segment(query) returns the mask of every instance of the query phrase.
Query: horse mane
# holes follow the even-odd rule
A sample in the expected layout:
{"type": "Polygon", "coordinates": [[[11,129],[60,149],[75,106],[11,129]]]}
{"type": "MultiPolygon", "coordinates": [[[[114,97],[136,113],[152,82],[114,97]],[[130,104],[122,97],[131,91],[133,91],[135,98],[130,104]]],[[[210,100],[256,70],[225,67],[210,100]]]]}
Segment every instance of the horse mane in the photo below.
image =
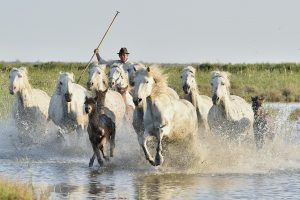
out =
{"type": "Polygon", "coordinates": [[[108,77],[105,71],[106,70],[106,66],[108,65],[104,64],[99,64],[96,62],[92,62],[89,66],[89,70],[90,70],[94,68],[98,68],[104,73],[101,73],[103,80],[106,86],[108,87],[108,77]]]}
{"type": "Polygon", "coordinates": [[[141,74],[142,75],[146,76],[151,77],[153,78],[155,83],[154,83],[151,95],[152,99],[153,98],[160,96],[162,94],[168,94],[168,83],[167,81],[168,77],[165,73],[164,75],[162,71],[157,65],[152,65],[145,69],[141,69],[137,71],[137,76],[141,74]],[[150,71],[147,70],[149,69],[150,71]]]}
{"type": "Polygon", "coordinates": [[[32,89],[31,85],[30,85],[28,76],[28,72],[26,68],[27,67],[22,67],[18,68],[12,68],[11,72],[16,71],[22,74],[23,77],[22,77],[24,81],[25,87],[25,88],[30,89],[32,89]]]}
{"type": "Polygon", "coordinates": [[[194,67],[190,66],[188,66],[184,67],[184,69],[182,71],[182,73],[186,71],[190,71],[191,72],[195,75],[196,73],[196,69],[194,67]]]}
{"type": "Polygon", "coordinates": [[[105,71],[107,65],[105,64],[99,64],[95,61],[91,63],[90,62],[89,69],[90,69],[98,67],[102,70],[105,71]]]}
{"type": "Polygon", "coordinates": [[[230,81],[229,76],[232,75],[228,72],[224,71],[212,71],[211,74],[211,79],[213,79],[217,77],[222,77],[224,79],[225,83],[225,84],[229,90],[230,86],[230,81]]]}

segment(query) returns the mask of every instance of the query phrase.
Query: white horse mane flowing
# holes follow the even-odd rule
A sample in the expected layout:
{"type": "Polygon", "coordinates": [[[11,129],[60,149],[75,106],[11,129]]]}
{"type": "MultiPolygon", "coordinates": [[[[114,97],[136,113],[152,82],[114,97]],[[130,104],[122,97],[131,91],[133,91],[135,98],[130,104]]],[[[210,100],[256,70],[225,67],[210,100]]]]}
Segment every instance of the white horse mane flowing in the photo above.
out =
{"type": "Polygon", "coordinates": [[[253,141],[253,128],[254,116],[253,111],[250,104],[246,102],[243,98],[234,95],[230,95],[229,88],[230,88],[229,73],[227,72],[213,71],[211,74],[212,96],[213,104],[214,104],[211,108],[208,115],[208,122],[212,132],[216,134],[224,135],[224,136],[235,139],[249,139],[253,141]]]}
{"type": "Polygon", "coordinates": [[[88,123],[88,116],[84,110],[84,103],[87,91],[81,85],[74,83],[75,78],[73,73],[64,72],[60,72],[55,91],[51,98],[49,109],[49,118],[57,125],[61,128],[68,131],[72,131],[76,129],[78,133],[82,132],[88,123]]]}
{"type": "Polygon", "coordinates": [[[191,66],[188,66],[183,69],[181,74],[182,86],[183,90],[186,95],[185,99],[186,99],[192,103],[196,109],[198,118],[198,125],[200,129],[204,129],[205,131],[209,131],[209,127],[207,121],[208,113],[213,104],[212,103],[212,99],[209,97],[204,95],[200,95],[198,92],[198,88],[195,76],[196,76],[196,69],[191,66]]]}
{"type": "Polygon", "coordinates": [[[99,65],[95,62],[94,62],[90,64],[88,73],[89,75],[87,83],[87,88],[92,91],[96,92],[97,91],[105,91],[108,89],[105,100],[105,107],[106,107],[114,113],[114,117],[110,116],[111,119],[115,119],[116,128],[117,127],[119,127],[125,116],[125,104],[122,98],[121,94],[108,88],[109,87],[108,78],[105,72],[105,69],[106,65],[99,65]]]}
{"type": "Polygon", "coordinates": [[[146,71],[142,69],[138,71],[134,80],[135,85],[134,90],[134,101],[136,106],[143,107],[143,113],[144,131],[142,134],[138,133],[138,140],[145,154],[146,159],[153,165],[160,165],[163,163],[162,148],[162,140],[165,136],[172,140],[180,141],[186,139],[186,138],[193,139],[197,130],[197,116],[196,111],[192,104],[186,100],[181,99],[179,100],[172,97],[169,92],[169,88],[167,84],[167,77],[156,67],[148,67],[146,71]],[[155,160],[153,159],[148,150],[146,142],[149,136],[153,136],[157,138],[157,144],[155,160]]]}
{"type": "Polygon", "coordinates": [[[19,131],[23,132],[40,134],[45,133],[46,129],[46,124],[48,116],[48,110],[50,98],[44,91],[37,89],[33,89],[30,84],[28,80],[28,73],[25,67],[15,68],[11,69],[9,76],[9,80],[10,82],[9,87],[9,91],[12,95],[16,94],[16,97],[14,101],[12,110],[13,112],[13,116],[16,122],[19,131]]]}

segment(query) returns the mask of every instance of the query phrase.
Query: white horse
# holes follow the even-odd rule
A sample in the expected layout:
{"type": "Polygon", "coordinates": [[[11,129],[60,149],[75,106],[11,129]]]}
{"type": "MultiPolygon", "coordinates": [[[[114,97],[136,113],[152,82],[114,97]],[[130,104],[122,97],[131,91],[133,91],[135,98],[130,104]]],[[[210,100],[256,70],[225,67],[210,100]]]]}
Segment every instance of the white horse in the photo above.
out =
{"type": "Polygon", "coordinates": [[[126,105],[126,109],[127,113],[134,110],[135,106],[133,102],[133,99],[129,91],[130,90],[129,85],[128,73],[124,71],[123,67],[120,64],[116,63],[112,65],[109,72],[109,84],[111,88],[115,89],[121,94],[124,101],[126,105]]]}
{"type": "Polygon", "coordinates": [[[51,98],[49,109],[49,117],[56,125],[65,130],[70,131],[76,130],[79,133],[83,132],[84,128],[86,128],[88,124],[88,116],[85,112],[84,107],[84,103],[87,92],[85,88],[78,84],[74,83],[75,78],[73,73],[64,72],[60,72],[55,92],[54,93],[51,98]]]}
{"type": "Polygon", "coordinates": [[[183,69],[181,74],[182,86],[183,90],[186,95],[185,99],[186,99],[192,103],[196,109],[198,118],[198,126],[206,131],[209,131],[209,128],[207,120],[208,113],[213,104],[211,98],[207,96],[198,94],[198,88],[195,76],[196,76],[196,69],[191,66],[188,66],[183,69]]]}
{"type": "Polygon", "coordinates": [[[108,82],[108,78],[105,72],[106,65],[98,65],[98,64],[94,62],[89,67],[89,71],[88,73],[89,75],[87,83],[87,88],[92,91],[105,91],[108,89],[106,96],[105,101],[105,107],[106,107],[114,113],[115,117],[111,116],[110,115],[111,119],[115,119],[116,128],[120,125],[123,120],[125,116],[125,112],[126,106],[120,93],[116,92],[107,88],[109,87],[108,82]]]}
{"type": "Polygon", "coordinates": [[[146,69],[146,66],[140,63],[136,64],[132,64],[130,65],[125,69],[124,70],[128,72],[128,77],[130,86],[132,86],[133,88],[134,84],[134,79],[137,71],[139,71],[141,69],[146,69]]]}
{"type": "MultiPolygon", "coordinates": [[[[133,116],[133,120],[132,124],[134,128],[136,133],[139,135],[139,134],[143,134],[144,130],[143,113],[143,108],[142,103],[138,103],[140,104],[137,104],[134,110],[133,116]]],[[[137,72],[141,70],[147,70],[146,66],[145,66],[142,64],[131,64],[127,69],[127,70],[129,77],[129,81],[131,86],[134,86],[134,79],[136,75],[137,72]]],[[[175,90],[169,87],[167,87],[167,91],[170,96],[174,99],[175,99],[179,100],[179,96],[175,90]]]]}
{"type": "Polygon", "coordinates": [[[46,124],[48,116],[48,110],[50,98],[44,91],[37,89],[33,89],[30,84],[28,80],[27,70],[24,66],[20,68],[15,68],[11,69],[9,76],[9,91],[11,95],[16,95],[13,105],[12,112],[13,110],[13,116],[16,122],[17,127],[20,132],[34,133],[45,133],[46,129],[46,124]]]}
{"type": "Polygon", "coordinates": [[[216,134],[222,135],[229,138],[236,139],[249,139],[253,140],[253,130],[254,114],[250,104],[240,97],[234,95],[230,95],[229,88],[230,88],[229,73],[217,71],[213,71],[211,74],[212,98],[214,104],[211,108],[208,115],[208,122],[212,132],[216,134]]]}
{"type": "Polygon", "coordinates": [[[193,139],[197,130],[197,115],[194,106],[186,100],[180,99],[181,100],[175,99],[169,95],[166,76],[161,73],[159,68],[154,67],[150,69],[148,66],[147,70],[140,70],[138,71],[134,80],[135,84],[134,91],[134,101],[137,106],[143,105],[143,114],[144,130],[143,134],[138,134],[138,140],[145,154],[146,159],[153,165],[160,165],[163,163],[162,148],[162,141],[164,136],[174,141],[185,141],[184,139],[193,139]],[[154,161],[148,150],[147,145],[147,140],[149,136],[154,136],[157,140],[157,146],[155,159],[154,161]]]}

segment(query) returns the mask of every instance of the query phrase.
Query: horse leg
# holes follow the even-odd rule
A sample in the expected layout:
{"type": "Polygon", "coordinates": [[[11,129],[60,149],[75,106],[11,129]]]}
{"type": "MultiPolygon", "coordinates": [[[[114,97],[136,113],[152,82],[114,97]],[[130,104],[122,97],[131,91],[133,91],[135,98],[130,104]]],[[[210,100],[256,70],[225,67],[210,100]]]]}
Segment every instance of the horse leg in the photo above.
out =
{"type": "Polygon", "coordinates": [[[111,133],[109,138],[110,148],[110,157],[113,157],[114,153],[115,145],[115,136],[116,132],[115,127],[115,123],[112,122],[111,125],[112,125],[111,128],[111,133]]]}
{"type": "Polygon", "coordinates": [[[155,166],[155,163],[153,159],[148,150],[147,146],[146,142],[147,143],[148,136],[147,138],[145,138],[145,134],[143,135],[139,135],[139,143],[143,150],[145,155],[146,159],[147,160],[149,161],[151,165],[155,166]]]}
{"type": "Polygon", "coordinates": [[[76,131],[78,138],[81,138],[83,136],[84,132],[84,125],[79,125],[76,129],[76,131]]]}
{"type": "Polygon", "coordinates": [[[94,162],[94,160],[96,156],[96,154],[94,153],[90,160],[89,165],[89,167],[92,167],[94,162]]]}
{"type": "Polygon", "coordinates": [[[100,166],[103,166],[103,160],[101,158],[100,151],[97,145],[93,145],[93,149],[95,154],[96,154],[98,162],[100,166]]]}
{"type": "Polygon", "coordinates": [[[159,128],[159,130],[157,140],[158,140],[157,143],[156,153],[155,160],[155,165],[157,165],[157,166],[162,164],[164,160],[162,154],[162,140],[163,136],[162,132],[162,128],[159,128]]]}
{"type": "Polygon", "coordinates": [[[105,149],[105,145],[107,142],[107,140],[105,136],[101,139],[99,150],[100,148],[101,154],[102,152],[103,158],[107,161],[109,161],[109,158],[106,154],[105,149]]]}

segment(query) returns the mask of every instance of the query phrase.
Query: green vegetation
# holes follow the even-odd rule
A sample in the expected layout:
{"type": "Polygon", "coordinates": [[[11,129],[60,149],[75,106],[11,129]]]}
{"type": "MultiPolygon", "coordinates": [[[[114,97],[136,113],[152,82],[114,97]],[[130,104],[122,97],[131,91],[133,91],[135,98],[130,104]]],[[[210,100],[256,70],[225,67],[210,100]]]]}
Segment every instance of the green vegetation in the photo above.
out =
{"type": "Polygon", "coordinates": [[[298,108],[296,109],[292,112],[291,112],[289,116],[289,120],[295,121],[299,119],[300,115],[300,109],[298,108]]]}
{"type": "Polygon", "coordinates": [[[11,199],[12,200],[23,200],[42,199],[47,199],[47,198],[46,194],[40,194],[38,197],[36,196],[33,188],[32,185],[28,184],[20,183],[13,183],[13,182],[1,179],[0,180],[0,199],[7,200],[11,199]]]}
{"type": "MultiPolygon", "coordinates": [[[[300,64],[293,63],[271,64],[267,63],[251,64],[213,64],[206,63],[202,64],[190,64],[197,69],[197,79],[199,87],[199,93],[210,96],[210,72],[214,70],[220,70],[229,71],[231,74],[231,94],[238,95],[250,102],[251,96],[264,94],[267,102],[300,102],[300,74],[300,64]]],[[[77,80],[86,64],[84,63],[65,63],[59,62],[37,63],[21,63],[17,62],[13,63],[0,62],[0,68],[1,72],[0,77],[0,104],[1,108],[0,113],[0,118],[6,117],[10,115],[13,98],[8,91],[8,75],[11,68],[14,67],[26,66],[29,73],[30,82],[34,88],[38,88],[44,90],[51,96],[55,88],[59,71],[66,71],[73,72],[77,80]]],[[[169,77],[169,85],[175,89],[181,96],[183,94],[181,87],[180,73],[183,67],[188,65],[186,64],[161,64],[161,65],[169,77]]],[[[87,78],[87,72],[85,72],[82,77],[80,84],[85,86],[87,78]]]]}

